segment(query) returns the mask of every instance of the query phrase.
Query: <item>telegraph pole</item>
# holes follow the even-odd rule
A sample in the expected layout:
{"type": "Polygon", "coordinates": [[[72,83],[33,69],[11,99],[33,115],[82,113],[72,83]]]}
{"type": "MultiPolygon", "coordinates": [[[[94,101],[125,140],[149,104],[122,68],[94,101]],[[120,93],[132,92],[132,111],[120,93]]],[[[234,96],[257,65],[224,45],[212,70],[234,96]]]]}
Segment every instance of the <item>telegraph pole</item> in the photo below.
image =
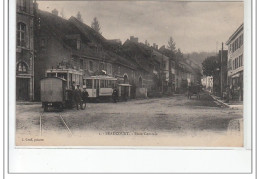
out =
{"type": "Polygon", "coordinates": [[[223,93],[223,87],[222,74],[222,68],[223,54],[223,41],[222,43],[221,56],[220,70],[220,78],[221,92],[221,98],[224,96],[222,95],[223,93]]]}

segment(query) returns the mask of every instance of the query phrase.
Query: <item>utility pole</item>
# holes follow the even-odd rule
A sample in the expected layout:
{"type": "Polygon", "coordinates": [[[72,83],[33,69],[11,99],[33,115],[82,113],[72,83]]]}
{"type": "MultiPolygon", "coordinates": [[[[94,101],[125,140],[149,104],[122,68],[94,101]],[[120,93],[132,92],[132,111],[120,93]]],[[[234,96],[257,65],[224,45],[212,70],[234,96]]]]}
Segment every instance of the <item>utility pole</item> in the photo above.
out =
{"type": "Polygon", "coordinates": [[[223,54],[223,41],[222,43],[221,56],[220,70],[220,78],[221,92],[221,98],[224,96],[222,95],[223,93],[223,87],[222,74],[222,68],[223,54]]]}
{"type": "Polygon", "coordinates": [[[162,53],[162,58],[161,69],[161,73],[162,87],[162,94],[163,92],[163,67],[164,69],[163,64],[163,55],[162,53]]]}

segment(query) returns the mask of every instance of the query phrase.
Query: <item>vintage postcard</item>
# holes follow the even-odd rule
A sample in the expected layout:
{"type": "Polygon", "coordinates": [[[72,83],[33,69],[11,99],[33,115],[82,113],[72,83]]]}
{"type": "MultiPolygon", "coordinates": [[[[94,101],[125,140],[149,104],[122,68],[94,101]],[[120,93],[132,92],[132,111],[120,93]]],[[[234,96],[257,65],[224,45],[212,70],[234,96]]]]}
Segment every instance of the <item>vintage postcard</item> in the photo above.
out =
{"type": "Polygon", "coordinates": [[[247,100],[243,89],[247,82],[244,78],[244,66],[250,59],[245,54],[245,47],[248,40],[244,30],[244,2],[215,1],[60,1],[16,0],[16,27],[14,36],[16,48],[15,55],[15,96],[16,104],[15,119],[15,146],[135,146],[204,147],[244,147],[244,108],[243,101],[247,100]]]}

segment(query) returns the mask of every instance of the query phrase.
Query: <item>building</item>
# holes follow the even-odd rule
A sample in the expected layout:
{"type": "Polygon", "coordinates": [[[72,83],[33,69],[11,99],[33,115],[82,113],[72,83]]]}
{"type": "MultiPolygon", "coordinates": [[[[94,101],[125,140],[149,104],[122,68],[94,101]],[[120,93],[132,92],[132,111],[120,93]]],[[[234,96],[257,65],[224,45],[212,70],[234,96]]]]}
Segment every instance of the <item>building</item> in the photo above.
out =
{"type": "Polygon", "coordinates": [[[157,61],[153,56],[153,52],[152,48],[145,45],[146,44],[139,43],[135,40],[128,40],[130,39],[126,40],[122,47],[121,54],[123,56],[127,59],[133,64],[137,64],[137,69],[135,73],[135,75],[136,79],[135,79],[134,83],[136,87],[137,95],[142,96],[147,96],[151,95],[151,96],[155,93],[159,91],[160,79],[160,62],[157,61]],[[146,91],[147,93],[148,94],[144,94],[144,93],[140,91],[146,91]]]}
{"type": "Polygon", "coordinates": [[[17,21],[16,28],[16,100],[21,101],[19,100],[26,101],[30,101],[34,100],[34,33],[33,35],[34,27],[34,4],[32,0],[16,0],[16,23],[17,21]]]}
{"type": "Polygon", "coordinates": [[[132,61],[119,54],[121,47],[121,45],[117,42],[105,39],[103,36],[95,31],[87,25],[73,17],[72,17],[67,20],[57,16],[57,13],[51,13],[39,10],[37,10],[35,14],[37,21],[37,28],[35,32],[36,41],[35,46],[37,52],[35,60],[35,94],[36,100],[40,100],[40,79],[44,77],[47,69],[63,67],[68,67],[74,69],[79,69],[83,71],[85,77],[93,76],[103,74],[117,78],[119,85],[122,84],[131,85],[131,97],[134,98],[136,94],[135,93],[139,88],[143,88],[147,82],[144,73],[135,62],[132,61]]]}
{"type": "Polygon", "coordinates": [[[243,56],[244,49],[243,45],[244,40],[243,36],[244,32],[243,28],[243,24],[239,26],[239,27],[230,37],[226,43],[228,47],[228,51],[227,74],[227,82],[231,87],[232,99],[243,100],[243,79],[244,59],[244,54],[243,56]]]}
{"type": "Polygon", "coordinates": [[[204,88],[206,90],[211,93],[213,92],[213,77],[211,76],[204,76],[201,80],[202,85],[204,88]]]}

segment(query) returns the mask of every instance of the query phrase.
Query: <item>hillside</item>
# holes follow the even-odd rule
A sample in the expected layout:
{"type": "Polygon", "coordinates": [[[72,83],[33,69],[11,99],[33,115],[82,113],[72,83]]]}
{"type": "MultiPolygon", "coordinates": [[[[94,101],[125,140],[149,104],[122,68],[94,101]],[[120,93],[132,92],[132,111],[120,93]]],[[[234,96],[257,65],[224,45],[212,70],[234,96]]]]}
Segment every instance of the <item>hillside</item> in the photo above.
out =
{"type": "Polygon", "coordinates": [[[211,56],[215,56],[217,54],[214,52],[194,52],[190,53],[184,54],[184,57],[190,59],[195,63],[201,67],[202,67],[202,63],[207,57],[211,56]]]}

